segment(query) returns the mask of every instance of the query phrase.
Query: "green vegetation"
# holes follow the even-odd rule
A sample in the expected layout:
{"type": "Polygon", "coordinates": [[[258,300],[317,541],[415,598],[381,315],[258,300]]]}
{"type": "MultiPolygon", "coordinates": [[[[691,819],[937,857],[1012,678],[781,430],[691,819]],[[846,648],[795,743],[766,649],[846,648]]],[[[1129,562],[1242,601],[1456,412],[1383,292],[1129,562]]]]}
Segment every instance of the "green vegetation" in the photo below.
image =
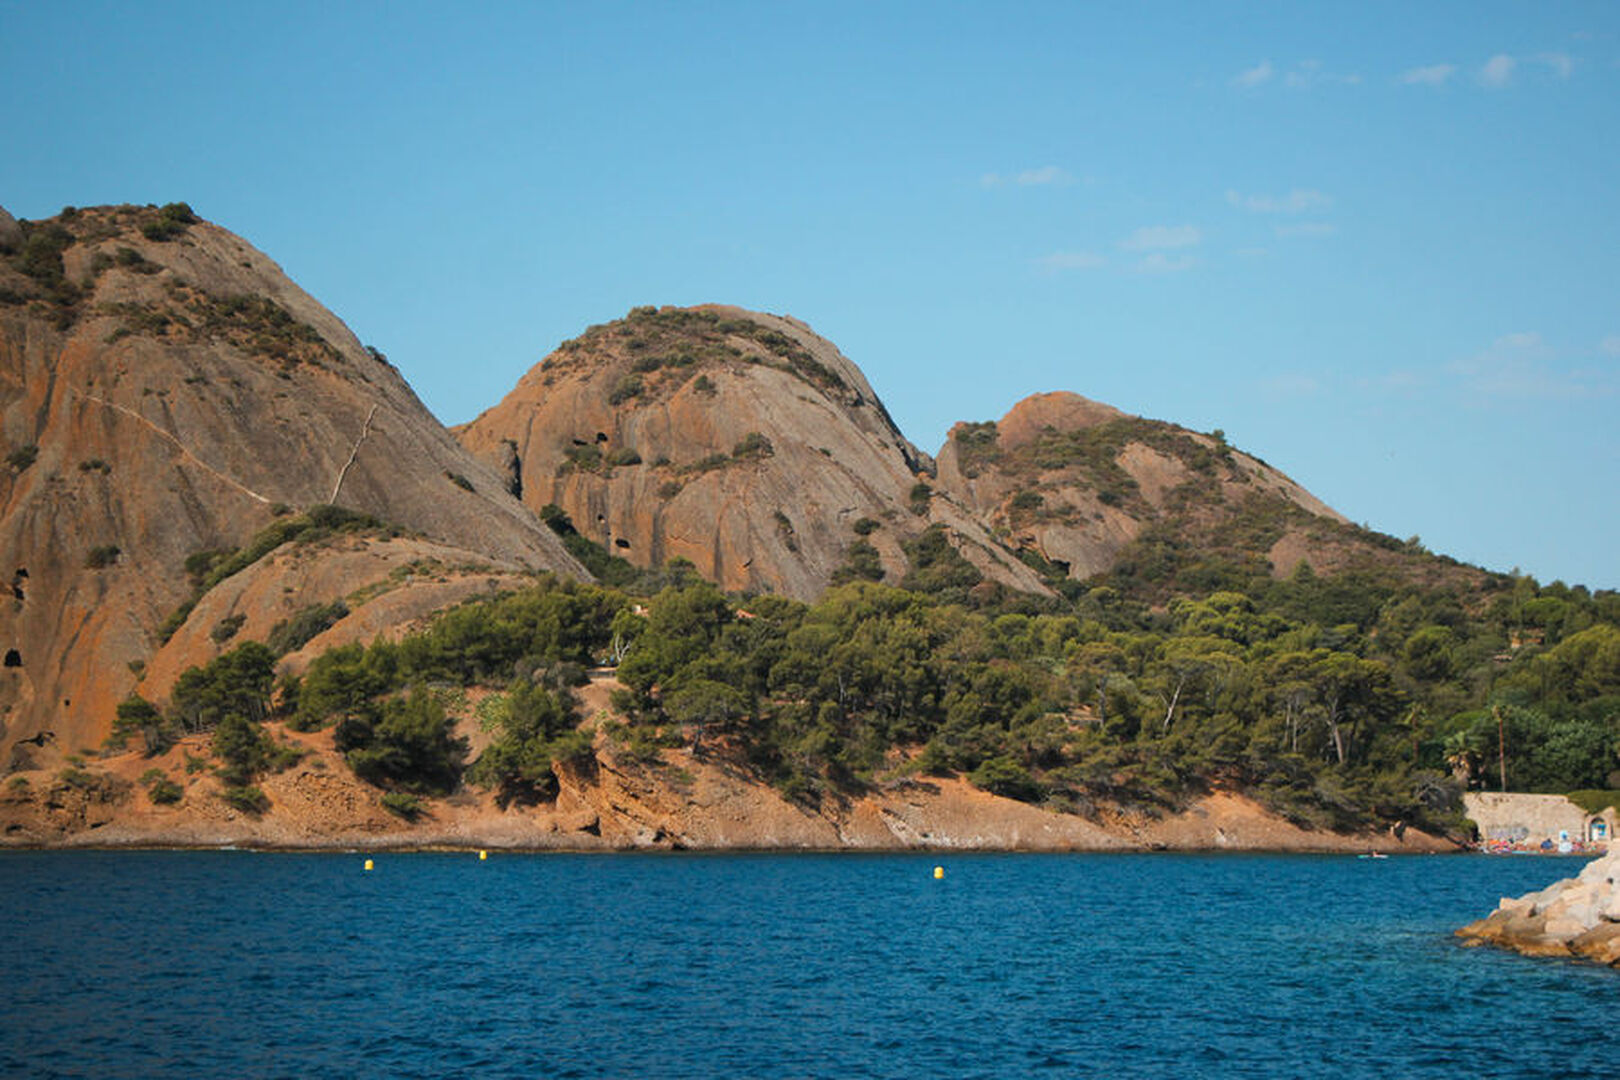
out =
{"type": "Polygon", "coordinates": [[[83,791],[93,790],[97,785],[97,776],[84,769],[77,764],[70,764],[57,772],[57,780],[68,787],[83,791]]]}
{"type": "Polygon", "coordinates": [[[559,473],[572,469],[584,472],[594,472],[599,470],[604,462],[600,448],[594,444],[571,446],[565,453],[564,463],[558,469],[559,473]]]}
{"type": "MultiPolygon", "coordinates": [[[[826,392],[842,392],[848,389],[842,378],[787,334],[746,318],[724,318],[716,311],[643,306],[632,309],[622,321],[590,327],[581,337],[563,343],[552,363],[566,366],[572,357],[590,350],[612,347],[632,354],[631,371],[616,382],[609,399],[614,404],[656,392],[667,393],[684,382],[684,375],[672,378],[661,373],[680,372],[705,363],[762,363],[788,373],[826,392]]],[[[713,381],[700,374],[693,382],[694,391],[705,394],[715,393],[713,381]]]]}
{"type": "Polygon", "coordinates": [[[141,735],[148,757],[162,753],[173,745],[172,731],[165,718],[153,704],[137,695],[133,694],[117,705],[110,741],[114,746],[122,746],[130,735],[141,735]]]}
{"type": "Polygon", "coordinates": [[[227,641],[234,637],[246,621],[246,615],[238,613],[222,618],[210,632],[210,638],[217,644],[223,645],[227,641]]]}
{"type": "Polygon", "coordinates": [[[757,431],[749,431],[734,447],[731,455],[734,460],[740,461],[759,460],[774,455],[774,449],[769,439],[763,434],[757,431]]]}
{"type": "MultiPolygon", "coordinates": [[[[25,233],[22,247],[8,259],[11,267],[28,278],[39,296],[57,307],[57,328],[66,329],[76,314],[76,306],[82,298],[81,290],[66,278],[63,253],[78,241],[73,233],[59,222],[21,223],[25,233]]],[[[14,299],[19,302],[29,298],[19,293],[14,299]]]]}
{"type": "Polygon", "coordinates": [[[279,657],[301,648],[309,641],[334,625],[349,614],[349,608],[341,599],[325,605],[312,605],[302,608],[289,619],[277,623],[267,635],[266,644],[273,654],[279,657]]]}
{"type": "Polygon", "coordinates": [[[141,233],[149,240],[157,242],[165,242],[184,235],[188,226],[199,221],[187,203],[181,202],[167,204],[160,209],[156,216],[141,226],[141,233]]]}
{"type": "Polygon", "coordinates": [[[10,453],[6,459],[8,465],[19,472],[25,470],[37,460],[39,449],[37,445],[31,443],[25,445],[10,453]]]}
{"type": "Polygon", "coordinates": [[[243,548],[199,551],[187,557],[184,566],[193,583],[194,593],[163,622],[158,631],[160,641],[167,642],[185,621],[199,600],[216,585],[250,566],[285,544],[313,544],[336,534],[376,532],[391,536],[399,536],[399,530],[386,526],[375,517],[337,506],[322,503],[299,515],[279,517],[256,535],[243,548]]]}
{"type": "Polygon", "coordinates": [[[834,572],[830,583],[836,586],[859,580],[881,581],[885,573],[879,553],[875,547],[865,540],[857,540],[850,544],[845,553],[845,563],[834,572]]]}
{"type": "Polygon", "coordinates": [[[504,807],[513,802],[531,804],[554,795],[557,787],[552,763],[589,756],[590,738],[576,729],[575,702],[566,685],[544,686],[530,678],[514,680],[485,719],[498,732],[495,740],[469,771],[467,779],[496,791],[498,802],[504,807]]]}
{"type": "Polygon", "coordinates": [[[336,745],[358,777],[377,786],[419,794],[446,795],[456,786],[466,749],[466,741],[453,736],[453,719],[447,716],[441,703],[425,688],[419,685],[405,697],[388,697],[372,710],[365,710],[341,723],[334,733],[336,745]]]}
{"type": "Polygon", "coordinates": [[[1567,797],[1588,813],[1597,814],[1610,807],[1620,807],[1620,790],[1580,790],[1567,793],[1567,797]]]}
{"type": "Polygon", "coordinates": [[[609,403],[617,405],[633,398],[639,397],[643,393],[644,385],[640,375],[631,373],[620,378],[609,395],[609,403]]]}
{"type": "Polygon", "coordinates": [[[591,541],[579,533],[566,513],[554,504],[548,504],[540,510],[540,518],[563,542],[565,549],[602,583],[625,587],[639,578],[641,572],[622,557],[610,555],[604,547],[591,541]]]}
{"type": "MultiPolygon", "coordinates": [[[[125,206],[88,211],[66,206],[56,220],[40,222],[19,221],[23,242],[0,254],[14,276],[0,287],[0,304],[22,304],[41,300],[56,329],[67,330],[81,314],[89,283],[70,281],[67,276],[63,254],[78,243],[94,244],[128,234],[132,229],[166,240],[178,235],[197,220],[182,202],[161,208],[125,206]]],[[[116,265],[137,273],[154,273],[161,269],[126,246],[110,254],[97,250],[88,262],[92,279],[116,265]]]]}
{"type": "Polygon", "coordinates": [[[146,787],[149,800],[155,805],[171,805],[179,803],[183,799],[184,791],[180,785],[169,779],[161,769],[153,768],[146,771],[141,777],[139,782],[146,787]]]}
{"type": "Polygon", "coordinates": [[[177,296],[185,301],[200,336],[227,340],[250,354],[278,360],[287,366],[309,361],[317,365],[324,361],[339,359],[336,351],[311,325],[299,321],[285,309],[267,297],[248,295],[215,296],[183,290],[177,290],[177,296]]]}
{"type": "Polygon", "coordinates": [[[725,454],[715,453],[681,467],[678,471],[683,475],[697,475],[718,469],[724,468],[731,464],[735,459],[725,454]]]}
{"type": "MultiPolygon", "coordinates": [[[[622,576],[616,585],[553,581],[446,611],[419,635],[329,650],[282,696],[284,713],[297,728],[329,726],[355,773],[385,790],[424,799],[468,782],[494,789],[504,805],[550,799],[565,761],[588,767],[590,740],[570,689],[583,666],[617,657],[622,721],[603,726],[626,760],[656,770],[672,745],[746,771],[809,803],[919,772],[956,774],[989,791],[1080,814],[1113,804],[1159,814],[1213,789],[1246,791],[1304,826],[1341,828],[1381,823],[1457,829],[1463,789],[1500,786],[1499,749],[1505,743],[1509,786],[1519,791],[1611,790],[1620,786],[1620,595],[1508,577],[1410,574],[1399,561],[1319,576],[1306,564],[1283,581],[1218,547],[1200,548],[1169,530],[1149,527],[1115,572],[1085,583],[1053,578],[1061,594],[1048,600],[991,588],[937,525],[902,545],[911,567],[897,589],[872,582],[882,565],[858,524],[841,584],[812,605],[768,595],[734,599],[680,567],[653,573],[618,566],[552,506],[541,515],[588,564],[622,576]],[[489,690],[478,710],[493,744],[473,763],[452,729],[461,687],[489,690]]],[[[267,709],[272,650],[245,645],[179,680],[173,720],[186,726],[229,724],[245,773],[259,767],[246,731],[267,709]]],[[[1274,527],[1272,504],[1256,502],[1235,528],[1250,534],[1274,527]]],[[[135,698],[126,724],[150,727],[151,717],[135,698]]]]}
{"type": "Polygon", "coordinates": [[[914,539],[901,545],[912,567],[902,580],[901,587],[913,592],[926,594],[940,601],[962,604],[968,603],[970,591],[983,581],[983,575],[966,560],[950,543],[944,525],[934,524],[914,539]]]}
{"type": "Polygon", "coordinates": [[[258,787],[250,785],[227,786],[220,795],[228,805],[239,811],[256,817],[269,809],[270,803],[267,797],[258,787]]]}
{"type": "MultiPolygon", "coordinates": [[[[226,341],[248,354],[278,361],[284,368],[306,363],[318,366],[340,359],[339,354],[314,327],[295,318],[290,312],[268,297],[253,295],[213,295],[177,280],[166,282],[167,300],[103,303],[97,308],[100,313],[117,317],[120,325],[105,338],[108,344],[130,335],[147,335],[191,341],[226,341]]],[[[206,382],[200,375],[187,378],[188,384],[206,382]]],[[[142,264],[131,268],[146,273],[145,267],[153,264],[142,264]]]]}
{"type": "Polygon", "coordinates": [[[86,556],[85,565],[87,569],[102,569],[115,564],[122,551],[117,545],[100,545],[90,549],[86,556]]]}
{"type": "Polygon", "coordinates": [[[958,466],[963,475],[970,478],[978,476],[986,464],[999,460],[999,449],[997,443],[999,435],[996,423],[992,421],[958,424],[953,431],[953,439],[957,453],[958,466]]]}
{"type": "Polygon", "coordinates": [[[256,725],[268,715],[270,694],[274,678],[275,657],[266,646],[257,642],[247,642],[200,667],[191,668],[181,674],[172,691],[172,718],[187,732],[214,730],[233,718],[256,725]]]}
{"type": "Polygon", "coordinates": [[[424,813],[424,806],[419,798],[406,792],[388,791],[381,796],[380,802],[385,810],[407,821],[414,822],[424,813]]]}

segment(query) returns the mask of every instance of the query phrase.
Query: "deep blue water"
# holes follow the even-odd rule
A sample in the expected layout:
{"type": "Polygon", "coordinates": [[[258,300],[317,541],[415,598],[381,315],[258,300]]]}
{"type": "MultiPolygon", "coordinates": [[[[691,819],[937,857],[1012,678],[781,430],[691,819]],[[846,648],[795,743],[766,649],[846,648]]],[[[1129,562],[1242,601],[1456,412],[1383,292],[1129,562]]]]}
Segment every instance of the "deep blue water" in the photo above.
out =
{"type": "Polygon", "coordinates": [[[1578,872],[1579,860],[1439,857],[909,855],[565,856],[381,854],[368,874],[359,855],[145,852],[0,854],[0,1077],[1110,1077],[1616,1077],[1620,1060],[1600,1033],[1620,1007],[1620,972],[1457,946],[1449,931],[1513,896],[1578,872]]]}

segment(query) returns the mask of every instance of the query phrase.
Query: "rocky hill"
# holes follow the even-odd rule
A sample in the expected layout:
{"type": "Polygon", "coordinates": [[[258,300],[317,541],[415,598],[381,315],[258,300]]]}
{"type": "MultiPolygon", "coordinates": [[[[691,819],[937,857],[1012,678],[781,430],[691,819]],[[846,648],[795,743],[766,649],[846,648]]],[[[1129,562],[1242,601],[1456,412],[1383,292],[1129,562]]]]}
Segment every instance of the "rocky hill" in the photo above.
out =
{"type": "Polygon", "coordinates": [[[544,846],[939,844],[1320,846],[1323,828],[1453,827],[1443,763],[1467,776],[1488,685],[1531,687],[1576,735],[1597,738],[1553,668],[1597,672],[1588,695],[1604,695],[1613,598],[1498,579],[1350,524],[1278,471],[1209,434],[1128,415],[1072,394],[1037,394],[999,420],[957,424],[936,461],[906,441],[856,365],[799,321],[727,307],[642,308],[559,346],[498,405],[451,433],[427,412],[394,368],[243,240],[174,205],[67,210],[48,222],[0,221],[0,571],[10,595],[0,599],[0,823],[9,842],[57,844],[101,826],[122,842],[348,842],[394,817],[414,824],[391,843],[502,840],[544,846]],[[1177,838],[1154,834],[1148,819],[1229,795],[1255,796],[1267,810],[1177,838]],[[607,656],[625,681],[586,718],[549,692],[607,656]],[[988,801],[993,794],[1125,827],[1107,840],[1039,818],[1040,841],[1022,831],[1047,810],[988,801]],[[682,777],[712,767],[729,778],[703,797],[754,809],[716,825],[682,777]],[[506,816],[513,791],[543,811],[546,840],[506,816]],[[607,588],[536,579],[539,570],[588,579],[573,552],[603,572],[607,588]],[[887,833],[854,831],[846,810],[866,797],[887,833]],[[729,598],[668,564],[680,559],[725,589],[804,599],[729,598]],[[732,732],[725,753],[698,766],[707,727],[732,732]],[[917,775],[947,780],[907,814],[917,775]],[[641,770],[634,793],[612,778],[619,760],[641,770]],[[603,552],[664,572],[643,579],[603,552]],[[272,691],[271,667],[306,678],[272,691]]]}
{"type": "Polygon", "coordinates": [[[958,423],[935,460],[920,452],[899,432],[857,366],[797,320],[725,307],[641,308],[565,343],[527,374],[501,403],[455,431],[464,444],[505,477],[509,489],[534,510],[558,506],[583,535],[639,566],[654,567],[679,556],[728,589],[773,591],[809,600],[838,582],[859,578],[925,585],[943,580],[1048,595],[1064,581],[1079,581],[1120,568],[1168,577],[1166,562],[1216,558],[1251,575],[1288,575],[1302,562],[1323,573],[1394,562],[1403,576],[1479,577],[1359,529],[1282,473],[1213,435],[1131,415],[1072,393],[1037,393],[998,421],[958,423]]]}
{"type": "Polygon", "coordinates": [[[932,484],[933,463],[902,436],[861,372],[833,346],[796,320],[718,305],[690,309],[642,308],[564,344],[528,373],[502,402],[455,432],[465,445],[507,476],[509,488],[531,508],[559,505],[583,534],[634,563],[650,567],[681,557],[727,589],[773,591],[809,600],[843,575],[900,582],[918,560],[905,549],[932,529],[987,580],[1036,594],[1048,591],[1037,575],[1006,551],[974,516],[932,484]]]}
{"type": "Polygon", "coordinates": [[[262,635],[307,608],[329,604],[375,583],[409,563],[424,572],[396,575],[393,586],[442,585],[450,577],[547,569],[583,573],[553,535],[506,493],[502,479],[467,453],[424,408],[396,370],[245,241],[175,205],[71,210],[50,221],[20,223],[0,215],[0,399],[5,461],[0,470],[0,566],[9,594],[0,605],[0,765],[18,750],[96,746],[108,730],[115,704],[135,689],[161,699],[174,672],[211,658],[240,631],[262,635]],[[279,535],[300,540],[299,574],[265,582],[251,596],[202,596],[259,536],[261,547],[279,535]],[[341,515],[306,530],[297,511],[338,503],[377,521],[341,515]],[[342,576],[318,571],[329,551],[347,561],[342,576]]]}
{"type": "Polygon", "coordinates": [[[1118,570],[1140,581],[1172,582],[1178,566],[1190,562],[1221,563],[1240,575],[1286,577],[1303,563],[1320,573],[1383,568],[1410,580],[1478,586],[1483,574],[1355,526],[1280,471],[1228,444],[1221,432],[1198,433],[1170,423],[1133,416],[1072,392],[1036,394],[1018,403],[998,422],[957,423],[937,457],[938,485],[1021,558],[1053,577],[1081,580],[1118,570]]]}
{"type": "Polygon", "coordinates": [[[993,527],[1015,550],[1031,553],[1069,577],[1083,579],[1113,568],[1124,549],[1154,522],[1173,522],[1180,532],[1196,531],[1208,544],[1243,517],[1272,521],[1279,534],[1267,547],[1255,536],[1234,537],[1246,556],[1268,558],[1279,572],[1288,572],[1302,554],[1286,541],[1324,520],[1343,524],[1341,516],[1279,472],[1229,446],[1221,436],[1198,434],[1168,423],[1139,418],[1073,393],[1057,392],[1026,397],[999,421],[955,425],[938,457],[940,485],[993,527]]]}

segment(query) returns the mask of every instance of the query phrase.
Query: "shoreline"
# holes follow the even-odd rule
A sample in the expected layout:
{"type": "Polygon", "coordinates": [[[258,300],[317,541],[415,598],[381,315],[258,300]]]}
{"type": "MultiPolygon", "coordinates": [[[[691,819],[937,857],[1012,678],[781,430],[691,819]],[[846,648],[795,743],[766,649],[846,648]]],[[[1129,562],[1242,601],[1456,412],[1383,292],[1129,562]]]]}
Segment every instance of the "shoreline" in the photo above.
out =
{"type": "Polygon", "coordinates": [[[295,766],[260,779],[267,810],[257,814],[228,804],[220,779],[209,771],[187,772],[185,743],[154,760],[128,752],[100,760],[95,776],[70,778],[39,769],[0,792],[0,850],[213,850],[230,848],[290,852],[356,851],[701,852],[1062,852],[1199,853],[1237,851],[1314,854],[1464,853],[1470,845],[1412,827],[1342,832],[1295,823],[1238,791],[1212,790],[1175,809],[1102,804],[1084,816],[997,796],[956,777],[903,777],[856,795],[828,795],[813,803],[795,800],[714,760],[671,748],[656,766],[624,759],[600,747],[592,761],[557,771],[558,790],[549,802],[501,807],[491,792],[465,791],[424,803],[414,820],[388,811],[381,791],[355,779],[331,747],[329,732],[292,735],[308,751],[295,766]],[[153,768],[180,781],[180,800],[159,805],[141,788],[153,768]]]}

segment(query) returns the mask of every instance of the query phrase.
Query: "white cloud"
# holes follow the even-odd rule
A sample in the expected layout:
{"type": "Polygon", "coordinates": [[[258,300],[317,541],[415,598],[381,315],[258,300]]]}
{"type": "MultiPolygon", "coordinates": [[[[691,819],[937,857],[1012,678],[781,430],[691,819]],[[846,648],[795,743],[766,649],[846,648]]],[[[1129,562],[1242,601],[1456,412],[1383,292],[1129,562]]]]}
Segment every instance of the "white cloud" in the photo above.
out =
{"type": "Polygon", "coordinates": [[[1261,392],[1272,398],[1288,398],[1313,396],[1321,392],[1323,388],[1319,380],[1313,376],[1302,373],[1284,373],[1261,381],[1258,385],[1261,392]]]}
{"type": "Polygon", "coordinates": [[[1106,265],[1107,259],[1099,253],[1083,252],[1055,252],[1036,260],[1037,265],[1046,273],[1054,273],[1072,270],[1097,269],[1106,265]]]}
{"type": "Polygon", "coordinates": [[[1573,59],[1565,53],[1540,53],[1531,58],[1535,61],[1544,64],[1550,68],[1555,76],[1560,79],[1568,79],[1572,73],[1574,65],[1573,59]]]}
{"type": "Polygon", "coordinates": [[[1142,250],[1173,249],[1194,246],[1202,241],[1202,232],[1198,227],[1190,225],[1172,226],[1159,225],[1139,228],[1119,244],[1124,250],[1142,250]]]}
{"type": "Polygon", "coordinates": [[[1480,74],[1481,81],[1489,86],[1498,87],[1506,86],[1511,80],[1518,61],[1506,54],[1496,54],[1482,68],[1480,74]]]}
{"type": "Polygon", "coordinates": [[[1137,272],[1153,274],[1173,273],[1186,271],[1197,265],[1198,259],[1190,253],[1172,256],[1159,252],[1153,252],[1137,262],[1134,267],[1137,272]]]}
{"type": "Polygon", "coordinates": [[[1558,351],[1535,332],[1521,332],[1502,336],[1486,349],[1470,357],[1452,362],[1446,369],[1479,398],[1516,400],[1527,399],[1566,399],[1613,395],[1618,390],[1614,373],[1565,367],[1559,363],[1558,351]]]}
{"type": "Polygon", "coordinates": [[[1377,378],[1373,385],[1379,389],[1395,392],[1405,392],[1414,390],[1422,386],[1424,381],[1418,373],[1406,370],[1398,370],[1385,373],[1377,378]]]}
{"type": "MultiPolygon", "coordinates": [[[[1341,75],[1324,70],[1320,60],[1309,59],[1298,62],[1281,75],[1281,81],[1285,86],[1296,89],[1307,89],[1320,85],[1358,85],[1363,81],[1361,75],[1354,73],[1341,75]]],[[[1268,59],[1252,68],[1243,71],[1230,80],[1230,85],[1242,88],[1253,88],[1269,82],[1278,75],[1278,70],[1268,59]]]]}
{"type": "Polygon", "coordinates": [[[1255,67],[1242,72],[1231,80],[1232,85],[1248,88],[1260,85],[1270,80],[1275,72],[1270,60],[1264,60],[1255,67]]]}
{"type": "Polygon", "coordinates": [[[1072,179],[1065,171],[1054,165],[1048,165],[1038,169],[1022,171],[1018,174],[1014,182],[1021,186],[1030,186],[1065,183],[1072,179]]]}
{"type": "Polygon", "coordinates": [[[1232,190],[1226,191],[1226,198],[1231,205],[1256,213],[1296,214],[1311,210],[1325,209],[1332,205],[1332,198],[1315,189],[1294,189],[1284,196],[1258,195],[1244,195],[1232,190]]]}
{"type": "Polygon", "coordinates": [[[1443,85],[1457,70],[1454,64],[1442,63],[1410,69],[1400,75],[1398,81],[1408,85],[1443,85]]]}
{"type": "Polygon", "coordinates": [[[1018,186],[1035,186],[1065,184],[1072,182],[1073,177],[1066,171],[1055,165],[1048,165],[1040,168],[1024,170],[1013,174],[1004,174],[993,172],[983,174],[980,179],[981,186],[987,188],[1003,187],[1010,184],[1018,186]]]}
{"type": "Polygon", "coordinates": [[[1320,60],[1313,59],[1299,61],[1284,77],[1284,84],[1290,88],[1307,89],[1320,85],[1340,84],[1347,85],[1359,85],[1362,80],[1359,74],[1340,75],[1324,70],[1320,60]]]}
{"type": "Polygon", "coordinates": [[[1321,63],[1317,60],[1306,60],[1300,62],[1295,68],[1286,74],[1284,81],[1287,86],[1298,88],[1309,87],[1320,75],[1321,63]]]}
{"type": "Polygon", "coordinates": [[[1610,335],[1603,338],[1599,345],[1600,351],[1608,356],[1620,358],[1620,334],[1615,335],[1610,335]]]}
{"type": "Polygon", "coordinates": [[[1320,222],[1301,222],[1275,226],[1274,231],[1279,238],[1312,237],[1324,237],[1336,234],[1338,230],[1335,224],[1320,222]]]}

